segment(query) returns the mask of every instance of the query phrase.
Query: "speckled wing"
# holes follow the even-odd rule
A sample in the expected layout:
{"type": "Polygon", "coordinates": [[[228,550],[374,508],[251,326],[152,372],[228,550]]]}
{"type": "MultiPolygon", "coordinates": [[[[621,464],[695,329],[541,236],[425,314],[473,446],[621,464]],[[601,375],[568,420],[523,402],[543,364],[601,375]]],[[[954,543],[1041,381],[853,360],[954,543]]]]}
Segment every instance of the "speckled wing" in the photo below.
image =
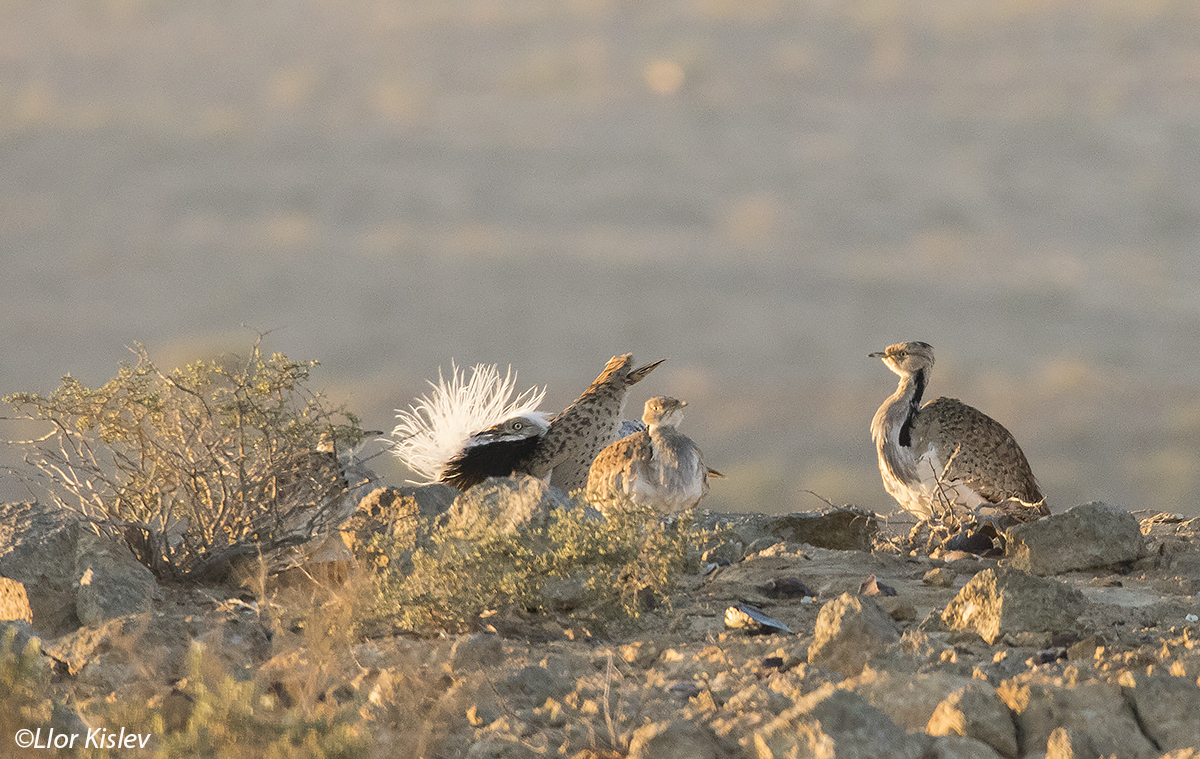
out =
{"type": "Polygon", "coordinates": [[[989,503],[997,503],[1014,497],[1029,504],[1043,501],[1043,496],[1025,456],[1013,436],[998,422],[978,410],[955,399],[942,397],[926,403],[917,415],[912,430],[914,449],[920,451],[928,444],[934,445],[946,470],[943,478],[948,481],[961,480],[967,482],[989,503]]]}
{"type": "Polygon", "coordinates": [[[648,484],[650,474],[646,464],[653,459],[652,442],[648,432],[642,431],[613,442],[597,455],[591,466],[587,480],[588,498],[604,500],[620,497],[633,497],[638,480],[648,484]]]}

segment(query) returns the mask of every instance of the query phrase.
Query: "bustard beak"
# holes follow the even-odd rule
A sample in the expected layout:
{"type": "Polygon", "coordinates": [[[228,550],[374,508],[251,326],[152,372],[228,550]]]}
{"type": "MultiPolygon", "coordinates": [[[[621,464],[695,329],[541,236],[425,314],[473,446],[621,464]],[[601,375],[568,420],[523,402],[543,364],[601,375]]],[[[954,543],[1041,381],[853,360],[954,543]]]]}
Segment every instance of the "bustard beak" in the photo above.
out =
{"type": "Polygon", "coordinates": [[[880,352],[875,352],[868,354],[868,357],[875,358],[884,358],[887,354],[883,351],[878,351],[880,352]]]}
{"type": "Polygon", "coordinates": [[[667,359],[661,359],[631,371],[625,384],[630,385],[635,384],[646,377],[654,369],[667,359]]]}

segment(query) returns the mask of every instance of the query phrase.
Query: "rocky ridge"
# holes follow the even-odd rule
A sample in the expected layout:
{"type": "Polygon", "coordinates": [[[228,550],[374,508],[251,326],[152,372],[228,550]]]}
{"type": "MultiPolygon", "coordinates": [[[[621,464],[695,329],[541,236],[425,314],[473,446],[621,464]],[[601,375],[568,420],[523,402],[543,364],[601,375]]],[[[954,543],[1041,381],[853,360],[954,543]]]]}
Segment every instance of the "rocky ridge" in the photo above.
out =
{"type": "MultiPolygon", "coordinates": [[[[0,549],[0,611],[20,642],[38,636],[61,695],[83,718],[101,700],[140,698],[162,707],[170,731],[187,722],[187,699],[178,696],[190,645],[200,643],[229,672],[259,673],[270,679],[281,708],[312,695],[357,704],[382,757],[421,734],[424,756],[705,758],[846,757],[1186,757],[1200,754],[1200,520],[1087,504],[1005,532],[1007,555],[989,559],[954,551],[928,557],[902,550],[886,520],[854,508],[785,516],[700,514],[713,537],[666,606],[647,613],[631,630],[594,637],[562,615],[500,614],[473,634],[429,639],[390,634],[352,640],[317,661],[310,633],[262,614],[263,599],[233,587],[164,586],[147,577],[127,549],[70,522],[16,535],[0,549]],[[738,605],[754,610],[781,626],[726,627],[727,610],[738,605]]],[[[464,503],[438,487],[377,490],[351,522],[363,530],[412,529],[414,514],[473,525],[464,503]]]]}

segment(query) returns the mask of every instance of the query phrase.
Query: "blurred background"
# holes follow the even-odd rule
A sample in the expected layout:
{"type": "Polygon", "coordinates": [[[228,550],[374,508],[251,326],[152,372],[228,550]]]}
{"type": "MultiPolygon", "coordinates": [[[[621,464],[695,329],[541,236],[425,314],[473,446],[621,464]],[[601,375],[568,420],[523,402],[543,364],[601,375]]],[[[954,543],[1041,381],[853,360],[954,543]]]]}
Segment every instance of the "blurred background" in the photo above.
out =
{"type": "MultiPolygon", "coordinates": [[[[247,347],[266,331],[265,349],[320,362],[313,384],[359,415],[367,428],[385,429],[449,362],[512,364],[522,387],[548,385],[546,410],[560,410],[583,390],[614,353],[667,361],[630,397],[630,417],[650,394],[673,394],[690,402],[684,429],[728,479],[713,483],[709,508],[782,512],[823,507],[816,495],[890,513],[867,428],[897,379],[867,353],[901,340],[924,339],[938,350],[930,394],[959,397],[1000,420],[1018,437],[1056,511],[1094,499],[1200,515],[1200,6],[1192,0],[387,0],[11,0],[0,5],[0,392],[51,392],[67,372],[91,386],[107,381],[141,341],[161,369],[247,347]]],[[[384,455],[373,462],[392,485],[411,476],[384,455]]],[[[0,473],[0,500],[26,497],[15,477],[0,473]]],[[[0,439],[30,436],[35,428],[2,420],[0,439]]]]}

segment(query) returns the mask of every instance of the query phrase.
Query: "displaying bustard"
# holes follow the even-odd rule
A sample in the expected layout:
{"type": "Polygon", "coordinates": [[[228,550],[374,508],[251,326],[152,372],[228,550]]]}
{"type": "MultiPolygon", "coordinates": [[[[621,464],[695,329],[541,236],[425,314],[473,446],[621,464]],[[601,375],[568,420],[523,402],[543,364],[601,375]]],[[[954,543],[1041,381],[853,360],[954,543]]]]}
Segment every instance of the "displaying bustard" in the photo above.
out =
{"type": "Polygon", "coordinates": [[[510,372],[502,378],[495,366],[476,365],[469,380],[455,368],[448,382],[440,376],[431,393],[405,411],[398,411],[399,422],[393,432],[393,450],[406,465],[431,481],[440,481],[465,491],[491,476],[504,476],[519,472],[541,478],[568,492],[585,486],[589,464],[602,449],[628,431],[622,418],[629,389],[660,364],[662,360],[634,369],[631,353],[612,358],[594,382],[566,409],[554,416],[536,410],[546,392],[533,387],[512,399],[516,377],[510,372]]]}
{"type": "Polygon", "coordinates": [[[896,391],[878,408],[871,426],[884,486],[903,508],[923,520],[944,519],[990,505],[1006,503],[1001,511],[1020,520],[1032,520],[1049,513],[1045,500],[1027,460],[1013,436],[1001,424],[973,407],[954,399],[940,397],[921,405],[934,363],[933,347],[923,342],[898,343],[868,356],[881,358],[886,366],[901,377],[896,391]]]}
{"type": "Polygon", "coordinates": [[[665,513],[688,510],[696,506],[708,491],[708,477],[721,475],[705,466],[701,451],[692,440],[678,430],[686,402],[669,397],[653,397],[646,402],[642,419],[647,428],[609,444],[597,457],[591,465],[587,483],[587,498],[600,507],[616,502],[628,501],[636,505],[650,505],[665,513]]]}

